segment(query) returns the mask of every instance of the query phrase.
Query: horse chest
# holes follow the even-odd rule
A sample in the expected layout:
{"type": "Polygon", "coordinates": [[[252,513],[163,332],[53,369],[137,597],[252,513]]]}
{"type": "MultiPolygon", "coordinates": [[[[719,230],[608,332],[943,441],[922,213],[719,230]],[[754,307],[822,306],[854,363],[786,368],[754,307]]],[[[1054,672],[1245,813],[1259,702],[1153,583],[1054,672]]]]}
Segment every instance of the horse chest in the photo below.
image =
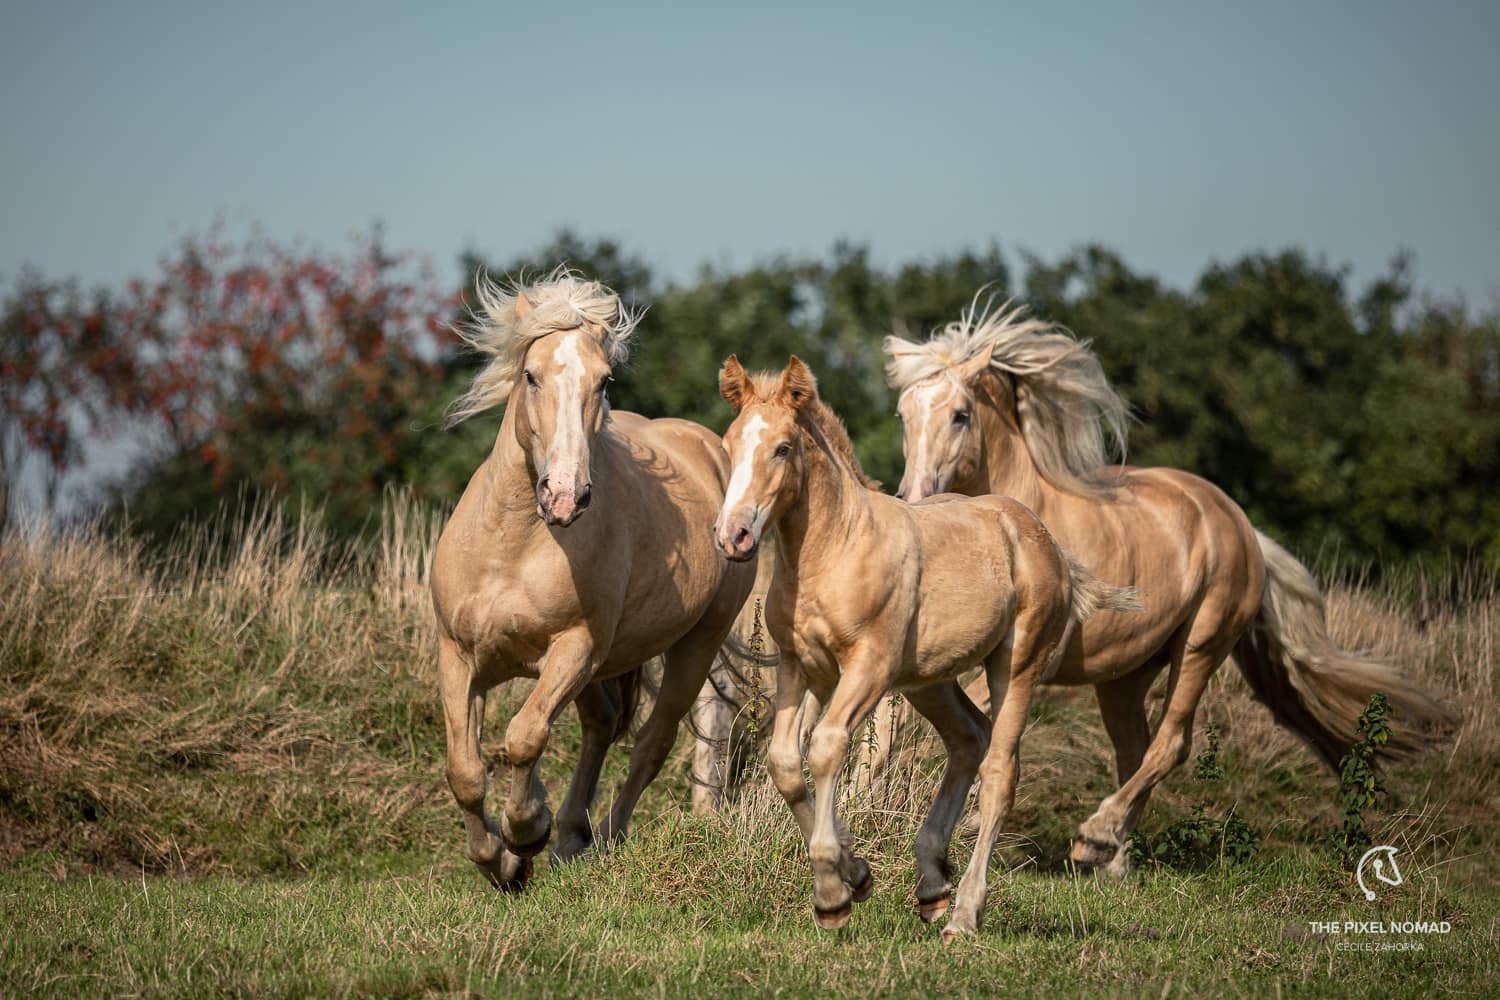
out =
{"type": "Polygon", "coordinates": [[[527,561],[515,563],[512,571],[494,574],[472,590],[449,617],[454,640],[472,652],[477,662],[511,674],[531,675],[555,636],[588,620],[588,609],[565,576],[560,578],[527,561]]]}

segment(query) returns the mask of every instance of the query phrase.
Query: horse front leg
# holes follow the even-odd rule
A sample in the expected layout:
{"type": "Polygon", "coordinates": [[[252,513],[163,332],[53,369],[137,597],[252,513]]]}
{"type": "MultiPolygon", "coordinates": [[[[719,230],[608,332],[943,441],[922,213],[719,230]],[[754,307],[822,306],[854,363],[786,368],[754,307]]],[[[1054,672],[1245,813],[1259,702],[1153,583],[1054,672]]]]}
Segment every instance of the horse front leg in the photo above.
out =
{"type": "Polygon", "coordinates": [[[444,712],[447,747],[447,777],[451,791],[463,815],[467,840],[467,855],[496,887],[506,891],[520,891],[531,874],[531,861],[506,850],[498,830],[486,814],[485,804],[487,772],[480,745],[487,686],[481,682],[469,659],[452,639],[445,636],[439,640],[439,689],[444,712]]]}
{"type": "Polygon", "coordinates": [[[869,897],[872,880],[868,862],[852,853],[845,841],[848,837],[837,818],[838,778],[848,759],[850,736],[874,709],[888,689],[894,665],[874,657],[856,655],[844,669],[823,716],[810,737],[808,759],[816,790],[813,806],[813,831],[807,842],[814,873],[814,913],[816,925],[826,930],[844,927],[852,914],[852,901],[869,897]]]}
{"type": "Polygon", "coordinates": [[[564,707],[579,695],[590,680],[595,666],[593,642],[588,632],[581,629],[554,637],[543,660],[538,681],[526,701],[507,726],[505,750],[510,769],[510,788],[501,824],[501,833],[507,849],[518,856],[529,858],[544,849],[551,835],[552,817],[540,777],[540,760],[550,734],[550,728],[564,707]]]}

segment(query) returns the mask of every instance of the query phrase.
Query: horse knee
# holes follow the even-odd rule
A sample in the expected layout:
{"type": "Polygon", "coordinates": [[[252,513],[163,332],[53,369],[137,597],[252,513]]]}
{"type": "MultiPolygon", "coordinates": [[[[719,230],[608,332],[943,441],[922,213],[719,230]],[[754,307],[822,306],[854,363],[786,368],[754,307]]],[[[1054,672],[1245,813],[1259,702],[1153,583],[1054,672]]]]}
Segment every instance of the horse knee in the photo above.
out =
{"type": "Polygon", "coordinates": [[[768,752],[766,763],[773,783],[784,797],[805,793],[805,784],[802,772],[803,761],[800,751],[796,746],[784,747],[773,745],[768,752]]]}
{"type": "Polygon", "coordinates": [[[533,721],[522,716],[516,716],[507,729],[505,745],[507,760],[512,766],[525,767],[535,762],[542,754],[549,736],[549,726],[542,720],[533,721]]]}
{"type": "Polygon", "coordinates": [[[814,774],[827,773],[842,763],[847,754],[850,733],[843,728],[819,724],[815,729],[809,741],[808,762],[814,774]]]}
{"type": "Polygon", "coordinates": [[[486,773],[482,762],[450,762],[447,769],[447,778],[452,794],[459,805],[466,809],[477,808],[483,801],[486,790],[486,773]]]}

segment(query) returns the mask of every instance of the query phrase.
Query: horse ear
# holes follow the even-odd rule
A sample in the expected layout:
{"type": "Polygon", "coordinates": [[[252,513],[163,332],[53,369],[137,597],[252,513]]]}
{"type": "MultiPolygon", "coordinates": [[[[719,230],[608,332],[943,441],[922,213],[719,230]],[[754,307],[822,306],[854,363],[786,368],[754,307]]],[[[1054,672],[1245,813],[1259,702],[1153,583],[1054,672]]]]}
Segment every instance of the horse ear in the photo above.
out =
{"type": "Polygon", "coordinates": [[[741,410],[748,394],[748,385],[746,372],[735,354],[731,354],[724,363],[719,374],[719,390],[722,396],[737,412],[741,410]]]}
{"type": "Polygon", "coordinates": [[[517,290],[514,307],[514,312],[515,320],[519,322],[532,312],[534,306],[522,290],[517,290]]]}
{"type": "Polygon", "coordinates": [[[967,384],[979,377],[982,373],[990,367],[992,360],[992,351],[984,350],[957,366],[958,371],[963,382],[967,384]]]}
{"type": "Polygon", "coordinates": [[[809,368],[798,356],[792,355],[781,379],[778,389],[778,395],[789,403],[794,410],[800,410],[817,397],[816,380],[809,368]]]}

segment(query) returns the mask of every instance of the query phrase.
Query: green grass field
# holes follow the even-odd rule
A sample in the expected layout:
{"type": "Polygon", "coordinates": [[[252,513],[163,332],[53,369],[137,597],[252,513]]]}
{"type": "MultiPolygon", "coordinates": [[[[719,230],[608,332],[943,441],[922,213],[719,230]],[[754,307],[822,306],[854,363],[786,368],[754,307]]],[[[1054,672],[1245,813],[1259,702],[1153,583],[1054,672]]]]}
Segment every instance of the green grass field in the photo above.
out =
{"type": "MultiPolygon", "coordinates": [[[[719,815],[688,814],[687,738],[643,802],[630,840],[615,852],[554,868],[543,863],[523,896],[496,894],[462,857],[462,828],[444,787],[442,735],[419,572],[424,527],[395,526],[382,547],[341,555],[265,522],[224,553],[188,548],[162,563],[100,538],[10,534],[0,544],[0,824],[0,995],[757,995],[1054,994],[1149,995],[1492,995],[1497,971],[1497,803],[1500,745],[1493,728],[1500,603],[1471,581],[1440,601],[1414,582],[1334,589],[1331,624],[1341,641],[1397,657],[1464,713],[1453,748],[1393,768],[1387,794],[1367,818],[1376,841],[1397,845],[1405,881],[1368,903],[1322,839],[1340,822],[1336,782],[1254,704],[1231,666],[1216,678],[1199,719],[1222,730],[1224,779],[1205,781],[1185,766],[1153,800],[1140,833],[1148,841],[1195,812],[1242,817],[1259,836],[1253,858],[1239,865],[1206,854],[1183,868],[1146,863],[1122,882],[1074,878],[1062,866],[1070,831],[1112,787],[1107,743],[1087,692],[1047,691],[1025,736],[1019,805],[993,870],[987,921],[979,939],[946,944],[915,916],[910,845],[939,765],[930,735],[915,730],[895,780],[850,792],[843,812],[876,873],[876,892],[841,933],[813,929],[807,857],[786,811],[753,763],[743,792],[719,815]],[[1310,921],[1447,921],[1449,933],[1315,933],[1310,921]]],[[[545,772],[556,803],[577,745],[570,717],[556,731],[545,772]]],[[[515,688],[492,699],[490,745],[523,693],[515,688]]],[[[623,753],[613,755],[603,796],[621,779],[623,753]]],[[[960,869],[973,836],[965,826],[953,848],[960,869]]]]}

